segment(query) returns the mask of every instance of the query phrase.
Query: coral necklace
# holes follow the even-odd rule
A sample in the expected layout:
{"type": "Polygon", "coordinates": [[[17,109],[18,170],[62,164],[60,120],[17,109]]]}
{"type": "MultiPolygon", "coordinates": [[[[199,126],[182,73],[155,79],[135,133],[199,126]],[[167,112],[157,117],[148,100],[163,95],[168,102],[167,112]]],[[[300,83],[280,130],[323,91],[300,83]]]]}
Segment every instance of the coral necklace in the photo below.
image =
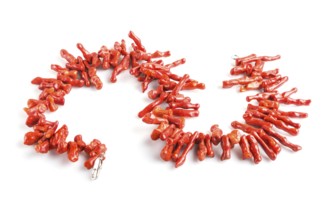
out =
{"type": "Polygon", "coordinates": [[[240,85],[240,91],[255,90],[259,91],[257,95],[247,97],[247,101],[256,100],[258,105],[249,104],[243,116],[245,123],[235,121],[231,123],[234,130],[225,135],[217,124],[211,126],[209,135],[198,131],[190,132],[183,131],[186,117],[198,117],[200,105],[191,103],[191,99],[181,94],[180,90],[205,89],[204,84],[190,78],[187,74],[180,76],[173,73],[172,68],[185,63],[185,58],[166,65],[160,58],[170,56],[170,51],[148,53],[138,37],[130,30],[129,37],[133,40],[131,52],[127,50],[125,41],[115,42],[113,48],[102,47],[98,52],[88,52],[81,43],[76,45],[84,57],[75,57],[62,48],[61,55],[67,62],[65,66],[51,65],[51,69],[58,73],[56,78],[45,78],[37,77],[32,80],[32,84],[39,85],[41,92],[38,99],[29,99],[24,109],[28,116],[25,124],[34,131],[26,132],[23,144],[35,146],[35,150],[40,153],[46,153],[50,150],[55,150],[60,154],[67,153],[69,160],[73,162],[77,161],[81,152],[85,152],[88,158],[83,165],[88,169],[92,169],[92,179],[96,179],[105,157],[106,146],[96,139],[87,144],[83,140],[81,135],[75,135],[74,140],[68,141],[68,127],[64,125],[58,129],[58,121],[52,122],[45,119],[44,113],[48,111],[53,112],[57,110],[59,105],[64,105],[64,98],[73,88],[94,86],[98,90],[104,86],[96,73],[98,68],[107,69],[113,69],[110,81],[115,83],[118,75],[122,72],[129,69],[130,74],[136,77],[142,83],[142,91],[145,92],[152,81],[158,81],[158,87],[149,91],[148,96],[153,101],[137,114],[144,122],[157,125],[151,134],[151,140],[163,140],[165,144],[160,154],[161,158],[165,161],[173,161],[176,167],[182,166],[188,153],[196,146],[198,159],[202,161],[207,157],[214,157],[214,147],[220,144],[222,149],[221,160],[231,159],[231,149],[237,144],[241,147],[242,159],[251,159],[258,164],[262,159],[259,149],[259,144],[271,160],[275,160],[281,149],[279,143],[297,152],[301,147],[288,141],[286,137],[278,133],[274,128],[280,129],[291,135],[297,135],[300,124],[293,122],[291,118],[306,118],[308,113],[284,111],[278,109],[281,104],[309,105],[311,100],[291,99],[291,95],[297,92],[296,88],[280,93],[276,90],[288,80],[287,76],[282,77],[277,69],[267,71],[263,71],[265,62],[277,60],[281,56],[258,56],[254,54],[244,57],[235,57],[235,65],[230,72],[231,75],[244,75],[243,77],[222,82],[224,88],[229,88],[235,85],[240,85]],[[237,128],[248,134],[242,135],[237,128]],[[166,104],[167,108],[161,108],[166,104]]]}

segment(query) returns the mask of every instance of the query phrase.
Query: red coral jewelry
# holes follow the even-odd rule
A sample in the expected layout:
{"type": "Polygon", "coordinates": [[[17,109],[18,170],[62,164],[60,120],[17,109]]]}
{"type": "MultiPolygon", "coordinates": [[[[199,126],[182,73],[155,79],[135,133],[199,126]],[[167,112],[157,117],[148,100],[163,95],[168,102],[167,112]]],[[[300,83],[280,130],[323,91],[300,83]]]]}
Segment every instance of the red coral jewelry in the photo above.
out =
{"type": "Polygon", "coordinates": [[[236,85],[240,85],[240,92],[251,90],[259,90],[257,94],[246,98],[248,102],[254,100],[258,101],[258,106],[248,104],[247,109],[243,116],[246,124],[236,121],[231,124],[234,129],[229,134],[224,134],[217,124],[211,126],[209,134],[197,131],[193,132],[183,131],[186,117],[198,117],[200,105],[191,103],[191,99],[180,93],[181,90],[205,89],[204,84],[190,78],[188,74],[180,76],[173,73],[172,68],[185,63],[185,59],[181,59],[167,65],[159,58],[171,56],[169,51],[148,53],[138,37],[131,30],[128,36],[133,40],[131,52],[127,50],[126,41],[116,42],[112,48],[103,47],[97,52],[90,53],[79,42],[77,46],[83,56],[76,57],[63,49],[59,53],[67,62],[65,67],[53,64],[50,68],[57,73],[57,78],[45,78],[37,77],[32,80],[32,84],[38,85],[41,92],[38,99],[29,99],[24,110],[28,116],[25,124],[34,131],[26,132],[23,144],[35,146],[35,150],[40,153],[46,153],[50,150],[55,150],[60,154],[67,153],[69,161],[76,162],[81,152],[85,152],[88,158],[83,165],[88,169],[92,169],[92,179],[96,179],[105,158],[107,147],[95,138],[87,145],[83,140],[81,135],[76,135],[73,140],[67,142],[68,132],[68,127],[64,125],[58,129],[58,121],[52,122],[45,119],[44,113],[48,110],[52,112],[56,111],[59,105],[64,105],[64,97],[70,92],[72,87],[93,86],[97,89],[101,89],[103,84],[97,74],[97,68],[108,69],[113,69],[110,81],[115,83],[120,73],[130,68],[129,72],[141,82],[144,93],[152,81],[158,81],[158,88],[148,91],[148,97],[153,101],[138,113],[143,122],[158,125],[151,133],[151,139],[165,141],[164,146],[160,153],[160,157],[165,161],[173,161],[178,168],[185,162],[187,154],[196,146],[198,159],[202,161],[207,157],[214,157],[213,147],[221,144],[222,152],[220,160],[231,159],[231,149],[236,145],[240,146],[242,153],[242,159],[251,159],[258,164],[262,159],[258,145],[260,146],[271,160],[275,160],[281,149],[279,143],[295,151],[301,150],[300,146],[289,142],[287,138],[273,130],[274,126],[291,135],[297,135],[300,124],[293,122],[290,118],[306,118],[308,113],[296,112],[288,112],[279,110],[280,104],[309,105],[311,100],[294,99],[290,96],[297,92],[296,88],[280,93],[276,90],[289,80],[287,76],[281,76],[278,69],[263,71],[266,62],[278,60],[281,56],[257,56],[253,54],[243,57],[235,57],[235,66],[230,70],[230,75],[245,75],[240,78],[223,81],[223,88],[229,88],[236,85]],[[167,108],[160,108],[161,104],[166,104],[167,108]],[[242,135],[237,129],[247,133],[242,135]]]}

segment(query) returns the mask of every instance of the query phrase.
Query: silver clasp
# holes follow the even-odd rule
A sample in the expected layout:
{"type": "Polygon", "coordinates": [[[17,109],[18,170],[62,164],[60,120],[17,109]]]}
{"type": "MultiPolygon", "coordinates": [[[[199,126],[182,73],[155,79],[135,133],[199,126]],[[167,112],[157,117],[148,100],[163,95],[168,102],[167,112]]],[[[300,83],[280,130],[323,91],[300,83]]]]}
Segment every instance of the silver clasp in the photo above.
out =
{"type": "Polygon", "coordinates": [[[235,54],[235,56],[234,54],[231,58],[235,61],[232,63],[232,67],[233,65],[235,68],[236,64],[236,59],[240,58],[239,57],[239,56],[235,54]]]}
{"type": "Polygon", "coordinates": [[[94,165],[92,169],[92,173],[91,178],[92,180],[96,180],[97,179],[99,174],[102,167],[103,162],[104,158],[104,155],[101,155],[95,160],[94,165]]]}

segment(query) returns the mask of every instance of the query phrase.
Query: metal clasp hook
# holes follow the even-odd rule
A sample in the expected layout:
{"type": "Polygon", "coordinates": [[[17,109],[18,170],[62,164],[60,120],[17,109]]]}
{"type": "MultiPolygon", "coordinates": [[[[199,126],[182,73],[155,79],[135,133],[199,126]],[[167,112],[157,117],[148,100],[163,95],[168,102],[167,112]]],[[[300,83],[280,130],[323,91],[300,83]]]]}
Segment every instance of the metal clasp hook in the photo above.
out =
{"type": "Polygon", "coordinates": [[[234,54],[231,58],[235,61],[232,63],[232,67],[233,65],[235,68],[236,65],[236,61],[239,57],[239,56],[235,54],[235,56],[234,54]]]}
{"type": "Polygon", "coordinates": [[[103,162],[104,158],[104,155],[99,156],[96,160],[95,159],[94,165],[92,169],[92,173],[91,178],[92,180],[96,180],[97,179],[99,174],[102,167],[103,162]]]}

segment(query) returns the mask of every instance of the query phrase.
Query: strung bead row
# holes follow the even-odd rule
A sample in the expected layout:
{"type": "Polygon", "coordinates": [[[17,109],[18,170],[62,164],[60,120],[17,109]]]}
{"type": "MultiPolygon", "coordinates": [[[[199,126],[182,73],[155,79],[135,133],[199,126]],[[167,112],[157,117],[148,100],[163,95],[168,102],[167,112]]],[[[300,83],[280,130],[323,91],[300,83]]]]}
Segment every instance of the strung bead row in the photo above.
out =
{"type": "MultiPolygon", "coordinates": [[[[196,147],[198,159],[201,161],[208,157],[214,157],[213,147],[220,144],[222,151],[220,159],[225,160],[230,159],[231,155],[231,149],[238,143],[242,152],[242,159],[248,159],[253,158],[255,163],[259,163],[262,159],[259,148],[259,144],[270,159],[274,161],[281,150],[279,143],[295,151],[301,150],[300,146],[290,142],[283,136],[273,128],[274,126],[292,135],[297,135],[300,124],[292,121],[289,117],[294,117],[303,118],[307,117],[307,113],[297,112],[287,112],[279,110],[280,104],[310,105],[311,100],[295,99],[291,98],[291,95],[297,92],[297,87],[282,93],[275,91],[288,81],[288,77],[279,75],[279,69],[264,71],[264,66],[266,62],[278,60],[280,56],[258,56],[251,54],[249,56],[235,59],[235,67],[230,71],[231,75],[245,74],[241,78],[223,81],[223,88],[229,88],[235,85],[240,85],[240,92],[251,90],[257,90],[260,92],[253,96],[248,96],[247,101],[257,100],[258,106],[249,104],[247,110],[243,116],[246,124],[235,121],[231,124],[234,129],[229,134],[224,134],[217,124],[211,126],[210,134],[205,134],[199,131],[191,132],[183,132],[185,117],[195,117],[199,115],[199,104],[192,104],[190,98],[183,95],[178,92],[186,87],[182,86],[190,79],[187,74],[180,78],[171,80],[178,82],[171,92],[164,90],[167,85],[163,85],[161,80],[158,79],[159,85],[156,89],[149,91],[148,97],[155,100],[143,109],[138,115],[146,123],[159,125],[151,134],[151,140],[163,140],[165,144],[160,154],[161,158],[165,161],[174,161],[176,167],[181,166],[184,162],[189,151],[196,147]],[[241,135],[237,129],[244,131],[248,135],[241,135]],[[163,104],[168,104],[164,109],[159,106],[163,104]]],[[[171,75],[171,70],[164,70],[167,76],[171,75]]]]}

